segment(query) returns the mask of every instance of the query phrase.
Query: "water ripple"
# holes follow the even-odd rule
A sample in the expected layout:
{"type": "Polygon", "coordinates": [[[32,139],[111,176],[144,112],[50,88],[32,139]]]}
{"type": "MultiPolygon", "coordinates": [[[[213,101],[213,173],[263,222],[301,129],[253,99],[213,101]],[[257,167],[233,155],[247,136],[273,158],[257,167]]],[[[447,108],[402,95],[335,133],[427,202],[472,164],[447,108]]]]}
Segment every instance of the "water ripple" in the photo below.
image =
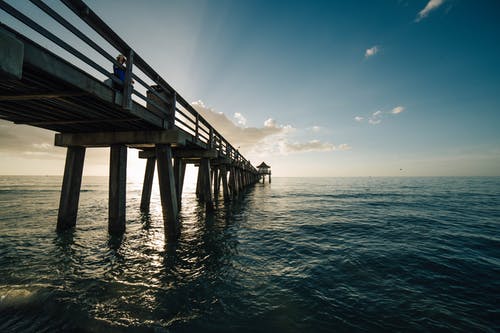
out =
{"type": "Polygon", "coordinates": [[[57,235],[54,231],[59,197],[60,178],[24,178],[0,177],[0,332],[48,332],[67,331],[90,332],[143,332],[242,331],[246,332],[417,331],[499,332],[497,301],[500,297],[500,239],[498,232],[500,217],[500,178],[431,178],[273,179],[273,184],[258,185],[248,191],[237,203],[218,202],[215,214],[206,214],[203,205],[198,203],[191,187],[186,190],[181,211],[182,232],[177,242],[166,241],[158,193],[153,193],[150,214],[139,213],[140,184],[128,183],[127,232],[121,238],[107,235],[107,182],[105,178],[84,178],[77,229],[57,235]]]}

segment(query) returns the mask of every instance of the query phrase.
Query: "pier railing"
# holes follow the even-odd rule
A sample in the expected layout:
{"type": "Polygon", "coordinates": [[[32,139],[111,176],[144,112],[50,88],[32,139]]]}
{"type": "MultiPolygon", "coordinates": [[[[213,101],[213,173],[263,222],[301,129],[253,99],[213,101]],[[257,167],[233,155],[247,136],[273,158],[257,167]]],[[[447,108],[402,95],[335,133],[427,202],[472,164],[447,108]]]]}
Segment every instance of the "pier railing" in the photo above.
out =
{"type": "Polygon", "coordinates": [[[31,33],[35,32],[40,34],[48,41],[68,53],[87,66],[78,67],[98,79],[107,78],[122,95],[122,107],[129,110],[134,102],[147,106],[150,111],[163,118],[163,129],[171,129],[175,127],[192,135],[196,142],[206,145],[206,148],[215,149],[220,156],[228,159],[246,169],[256,171],[254,167],[200,114],[158,73],[129,45],[116,33],[94,12],[82,0],[59,0],[88,27],[99,35],[105,42],[89,37],[89,32],[85,33],[74,24],[70,22],[71,18],[66,14],[62,14],[41,0],[28,0],[42,12],[63,27],[75,37],[77,42],[73,45],[59,37],[61,31],[53,32],[48,29],[54,25],[42,20],[35,21],[30,17],[40,17],[33,15],[28,16],[5,1],[0,0],[0,9],[31,29],[31,33]],[[113,65],[122,68],[125,73],[124,83],[109,70],[113,65]],[[111,53],[110,49],[127,57],[126,66],[122,66],[111,53]],[[88,47],[95,51],[99,58],[89,55],[88,47]]]}

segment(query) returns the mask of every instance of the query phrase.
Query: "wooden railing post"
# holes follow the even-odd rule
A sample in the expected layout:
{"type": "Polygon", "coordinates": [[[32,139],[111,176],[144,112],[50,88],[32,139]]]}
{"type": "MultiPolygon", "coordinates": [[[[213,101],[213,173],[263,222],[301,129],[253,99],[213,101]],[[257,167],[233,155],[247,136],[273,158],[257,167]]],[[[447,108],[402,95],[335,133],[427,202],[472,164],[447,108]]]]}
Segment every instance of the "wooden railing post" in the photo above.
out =
{"type": "Polygon", "coordinates": [[[198,140],[199,134],[199,115],[197,112],[196,114],[195,131],[195,139],[198,140]]]}
{"type": "Polygon", "coordinates": [[[210,125],[209,132],[209,141],[208,139],[209,148],[213,148],[214,146],[214,139],[213,141],[214,136],[214,132],[212,127],[210,125]]]}
{"type": "Polygon", "coordinates": [[[132,93],[133,89],[132,84],[132,73],[134,53],[133,49],[129,49],[126,56],[127,60],[127,64],[125,70],[125,79],[123,83],[123,94],[122,105],[124,109],[131,110],[132,106],[132,93]]]}
{"type": "Polygon", "coordinates": [[[175,123],[176,103],[176,92],[173,92],[172,96],[169,99],[170,104],[168,106],[166,121],[167,121],[167,128],[170,129],[174,128],[175,123]]]}

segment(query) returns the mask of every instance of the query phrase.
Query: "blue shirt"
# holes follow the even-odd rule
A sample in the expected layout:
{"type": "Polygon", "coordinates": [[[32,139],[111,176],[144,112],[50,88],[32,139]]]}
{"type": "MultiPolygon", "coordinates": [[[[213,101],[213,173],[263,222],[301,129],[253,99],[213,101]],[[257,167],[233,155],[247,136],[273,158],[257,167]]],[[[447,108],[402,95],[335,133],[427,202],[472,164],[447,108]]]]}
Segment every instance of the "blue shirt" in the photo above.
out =
{"type": "Polygon", "coordinates": [[[121,68],[116,65],[113,65],[113,67],[114,75],[123,82],[125,78],[125,70],[121,68]]]}

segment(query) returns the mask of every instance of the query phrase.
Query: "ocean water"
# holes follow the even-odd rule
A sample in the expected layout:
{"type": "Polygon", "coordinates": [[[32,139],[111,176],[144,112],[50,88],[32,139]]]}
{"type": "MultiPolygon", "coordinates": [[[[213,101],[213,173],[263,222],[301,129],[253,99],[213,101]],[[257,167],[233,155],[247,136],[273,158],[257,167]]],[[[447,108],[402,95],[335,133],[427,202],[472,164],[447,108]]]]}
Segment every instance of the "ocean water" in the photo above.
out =
{"type": "Polygon", "coordinates": [[[166,242],[157,191],[153,193],[151,212],[146,216],[139,212],[141,183],[129,182],[127,186],[127,231],[121,238],[107,235],[107,178],[84,178],[76,230],[59,234],[55,232],[61,177],[0,177],[0,332],[346,332],[401,331],[499,332],[500,326],[500,178],[273,178],[273,184],[257,184],[246,191],[239,201],[231,203],[219,202],[214,214],[207,214],[195,198],[193,185],[186,185],[181,212],[182,231],[178,242],[166,242]]]}

